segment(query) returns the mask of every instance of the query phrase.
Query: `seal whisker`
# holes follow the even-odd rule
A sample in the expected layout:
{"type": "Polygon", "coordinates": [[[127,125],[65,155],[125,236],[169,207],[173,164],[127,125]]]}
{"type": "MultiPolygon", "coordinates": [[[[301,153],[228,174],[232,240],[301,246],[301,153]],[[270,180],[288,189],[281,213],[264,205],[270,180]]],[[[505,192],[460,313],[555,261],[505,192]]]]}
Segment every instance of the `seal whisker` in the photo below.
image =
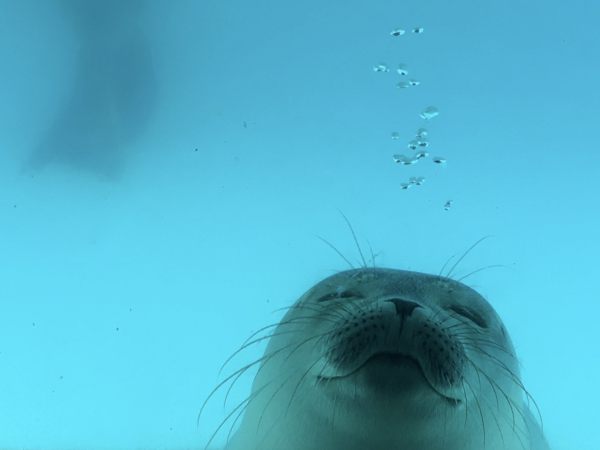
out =
{"type": "MultiPolygon", "coordinates": [[[[242,407],[242,411],[252,398],[258,396],[260,393],[260,389],[258,392],[252,393],[244,400],[237,405],[221,422],[217,428],[213,433],[206,444],[203,450],[208,450],[208,447],[225,424],[236,412],[238,410],[242,407]]],[[[229,435],[228,438],[229,441],[229,435]]]]}
{"type": "Polygon", "coordinates": [[[481,271],[486,270],[492,268],[507,268],[507,265],[495,264],[493,265],[489,265],[485,267],[480,268],[469,273],[456,280],[456,281],[461,282],[465,279],[481,271]]]}
{"type": "Polygon", "coordinates": [[[503,353],[508,357],[514,360],[514,361],[518,361],[513,354],[497,343],[490,340],[479,337],[475,337],[471,336],[466,333],[457,332],[456,336],[463,340],[466,343],[470,343],[478,350],[482,350],[484,346],[497,350],[503,353]]]}
{"type": "MultiPolygon", "coordinates": [[[[278,331],[280,332],[265,335],[251,341],[246,340],[244,344],[231,355],[228,358],[222,366],[218,373],[220,375],[225,366],[238,354],[245,349],[252,345],[263,341],[269,339],[274,336],[278,336],[284,334],[294,333],[296,331],[290,331],[286,332],[282,331],[278,331]]],[[[296,318],[285,322],[283,321],[277,324],[267,326],[262,328],[256,332],[255,332],[250,336],[252,337],[265,330],[282,325],[290,324],[295,323],[302,323],[301,319],[311,319],[308,316],[303,318],[302,317],[296,318]]]]}
{"type": "MultiPolygon", "coordinates": [[[[477,394],[478,391],[473,389],[470,382],[466,378],[462,377],[463,384],[467,385],[473,394],[473,398],[476,403],[479,414],[481,421],[482,427],[483,445],[484,449],[486,445],[486,427],[485,423],[486,423],[483,412],[481,408],[481,404],[477,394]]],[[[481,386],[481,382],[479,379],[479,383],[481,386]]],[[[468,409],[465,410],[468,411],[468,409]]]]}
{"type": "MultiPolygon", "coordinates": [[[[270,404],[277,394],[285,385],[285,384],[289,382],[295,373],[294,372],[282,383],[281,383],[279,387],[273,391],[273,393],[270,397],[270,398],[266,403],[264,407],[265,412],[266,410],[270,404]]],[[[265,414],[262,414],[260,419],[257,424],[257,429],[261,425],[264,415],[265,414]]]]}
{"type": "Polygon", "coordinates": [[[199,421],[202,411],[208,401],[217,390],[229,381],[233,379],[232,383],[229,387],[226,393],[224,400],[224,406],[226,402],[230,392],[233,386],[238,379],[249,369],[257,364],[261,364],[258,370],[259,372],[262,368],[262,364],[272,358],[280,352],[285,350],[290,347],[295,345],[292,343],[270,354],[265,354],[260,358],[248,364],[237,370],[231,374],[215,387],[203,404],[197,419],[199,421]]]}
{"type": "Polygon", "coordinates": [[[231,361],[234,357],[242,351],[249,347],[253,345],[272,338],[273,337],[289,334],[297,333],[297,331],[277,331],[276,333],[265,335],[246,343],[232,354],[226,361],[221,368],[218,375],[220,375],[226,364],[231,361]]]}
{"type": "Polygon", "coordinates": [[[227,442],[230,441],[233,430],[236,424],[242,415],[245,411],[250,401],[262,392],[262,389],[258,389],[257,391],[252,393],[246,397],[243,401],[239,403],[236,407],[224,420],[225,423],[230,418],[233,413],[239,409],[239,411],[230,428],[227,437],[227,442]]]}
{"type": "Polygon", "coordinates": [[[441,280],[445,278],[447,278],[442,275],[444,270],[446,267],[455,256],[456,255],[451,255],[446,261],[440,270],[440,271],[438,274],[438,279],[441,280]]]}
{"type": "MultiPolygon", "coordinates": [[[[369,251],[371,256],[372,269],[376,269],[375,259],[379,254],[374,254],[372,247],[368,239],[366,239],[367,243],[369,247],[369,251]]],[[[366,267],[365,268],[366,270],[366,267]]]]}
{"type": "Polygon", "coordinates": [[[310,372],[310,371],[318,362],[318,360],[315,360],[311,366],[307,369],[301,377],[296,386],[292,392],[285,414],[287,415],[292,402],[293,401],[299,387],[302,382],[310,372]]]}
{"type": "MultiPolygon", "coordinates": [[[[504,441],[502,434],[502,428],[494,411],[500,409],[499,399],[496,392],[495,386],[491,385],[494,395],[496,399],[496,408],[490,408],[490,413],[501,435],[502,440],[504,441]]],[[[465,377],[463,377],[463,385],[467,384],[474,395],[474,398],[477,404],[481,417],[483,413],[482,408],[477,391],[473,389],[473,388],[465,377]]],[[[481,376],[482,374],[489,384],[489,378],[480,368],[475,365],[471,359],[467,357],[467,361],[472,365],[475,370],[478,377],[478,381],[480,388],[482,383],[481,376]]],[[[486,434],[485,423],[482,416],[482,423],[483,443],[485,448],[485,432],[486,434]]],[[[489,407],[489,403],[486,397],[483,397],[482,400],[484,400],[489,407]]],[[[514,417],[513,419],[513,425],[514,423],[514,417]]]]}
{"type": "Polygon", "coordinates": [[[485,236],[481,238],[476,242],[459,258],[455,264],[451,267],[446,276],[446,278],[451,278],[451,275],[454,270],[463,259],[480,243],[484,240],[493,236],[485,236]]]}
{"type": "MultiPolygon", "coordinates": [[[[496,401],[496,410],[500,410],[499,405],[499,398],[497,395],[497,391],[498,389],[509,406],[511,414],[511,420],[513,430],[517,425],[515,413],[515,407],[524,423],[526,419],[523,413],[521,406],[517,405],[513,399],[509,396],[506,393],[499,384],[472,361],[469,361],[474,368],[478,374],[483,375],[486,380],[492,389],[495,395],[496,401]]],[[[522,387],[522,385],[518,384],[522,387]]]]}
{"type": "Polygon", "coordinates": [[[316,237],[320,239],[321,240],[335,251],[351,268],[352,269],[354,269],[354,267],[350,261],[332,244],[325,239],[317,235],[313,235],[316,237]]]}
{"type": "MultiPolygon", "coordinates": [[[[319,314],[320,319],[321,318],[327,318],[331,317],[335,319],[340,319],[338,318],[343,317],[342,313],[338,311],[324,312],[322,308],[303,306],[302,306],[297,309],[299,309],[303,308],[309,311],[319,314]]],[[[342,307],[344,306],[343,304],[342,307]]],[[[306,316],[309,317],[311,316],[306,316]]]]}
{"type": "Polygon", "coordinates": [[[361,258],[363,265],[361,266],[365,269],[369,268],[368,267],[362,251],[358,242],[356,235],[352,226],[347,218],[343,213],[342,211],[338,210],[346,222],[349,228],[356,246],[361,258]]]}

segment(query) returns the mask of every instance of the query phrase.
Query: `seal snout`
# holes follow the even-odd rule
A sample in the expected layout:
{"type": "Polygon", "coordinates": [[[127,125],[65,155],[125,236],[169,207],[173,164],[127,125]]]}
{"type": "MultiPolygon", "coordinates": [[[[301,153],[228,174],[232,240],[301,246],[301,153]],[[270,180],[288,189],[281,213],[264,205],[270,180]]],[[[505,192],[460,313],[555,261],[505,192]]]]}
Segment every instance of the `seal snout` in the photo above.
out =
{"type": "Polygon", "coordinates": [[[423,375],[433,389],[445,396],[454,398],[461,382],[465,365],[465,350],[460,338],[455,331],[454,321],[441,311],[434,312],[426,305],[397,296],[374,298],[370,302],[358,301],[345,303],[343,308],[337,310],[339,317],[324,341],[324,355],[326,363],[318,376],[326,378],[347,376],[371,363],[379,355],[386,355],[404,360],[412,360],[421,368],[423,375]]]}

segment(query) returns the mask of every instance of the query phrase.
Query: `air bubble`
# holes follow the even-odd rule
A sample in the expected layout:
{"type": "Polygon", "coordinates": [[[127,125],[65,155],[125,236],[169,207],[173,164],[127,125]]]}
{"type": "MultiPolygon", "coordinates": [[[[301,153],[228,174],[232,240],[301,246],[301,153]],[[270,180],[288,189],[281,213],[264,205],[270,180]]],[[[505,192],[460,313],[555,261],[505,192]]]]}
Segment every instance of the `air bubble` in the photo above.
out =
{"type": "Polygon", "coordinates": [[[430,106],[421,111],[420,116],[422,118],[426,120],[428,120],[439,115],[439,113],[436,107],[430,106]]]}
{"type": "Polygon", "coordinates": [[[401,63],[399,64],[398,65],[397,72],[401,75],[407,75],[408,73],[408,68],[406,64],[401,63]]]}
{"type": "Polygon", "coordinates": [[[378,65],[373,67],[373,70],[376,72],[388,72],[389,70],[389,69],[385,63],[381,63],[378,65]]]}
{"type": "Polygon", "coordinates": [[[415,136],[417,139],[426,137],[428,133],[426,129],[424,128],[421,128],[417,129],[415,136]]]}
{"type": "Polygon", "coordinates": [[[405,32],[405,30],[401,29],[398,28],[391,31],[390,35],[395,36],[399,36],[404,34],[405,32]]]}
{"type": "Polygon", "coordinates": [[[392,132],[391,134],[391,138],[395,140],[399,139],[399,133],[397,132],[392,132]]]}
{"type": "Polygon", "coordinates": [[[400,163],[404,165],[410,165],[414,164],[419,161],[418,160],[418,159],[413,157],[413,158],[406,157],[405,155],[399,154],[395,154],[394,153],[393,158],[396,163],[400,163]]]}
{"type": "Polygon", "coordinates": [[[418,186],[423,184],[425,180],[425,178],[421,176],[422,177],[410,177],[407,184],[406,182],[400,183],[401,188],[403,189],[407,189],[414,185],[418,186]]]}
{"type": "Polygon", "coordinates": [[[432,158],[433,163],[442,164],[446,162],[446,159],[444,157],[436,156],[432,158]]]}
{"type": "Polygon", "coordinates": [[[418,146],[423,147],[427,147],[429,145],[428,141],[422,138],[418,140],[417,139],[418,146]]]}
{"type": "Polygon", "coordinates": [[[423,177],[410,177],[409,179],[409,183],[411,184],[418,185],[422,185],[425,180],[425,178],[423,177]]]}
{"type": "Polygon", "coordinates": [[[400,82],[396,84],[396,87],[400,89],[404,89],[409,87],[411,85],[407,82],[400,82]]]}
{"type": "Polygon", "coordinates": [[[429,155],[427,151],[421,150],[423,151],[417,151],[419,152],[415,153],[414,158],[419,159],[426,157],[429,155]]]}
{"type": "Polygon", "coordinates": [[[412,31],[413,33],[418,34],[423,33],[424,29],[425,28],[419,27],[412,29],[412,31]]]}
{"type": "Polygon", "coordinates": [[[409,84],[412,86],[416,86],[420,84],[421,83],[417,80],[411,78],[409,81],[409,84]]]}
{"type": "Polygon", "coordinates": [[[449,210],[451,206],[453,201],[452,200],[448,200],[444,205],[444,209],[447,211],[449,210]]]}
{"type": "Polygon", "coordinates": [[[407,145],[409,149],[415,150],[418,146],[419,145],[417,140],[411,140],[407,145]]]}

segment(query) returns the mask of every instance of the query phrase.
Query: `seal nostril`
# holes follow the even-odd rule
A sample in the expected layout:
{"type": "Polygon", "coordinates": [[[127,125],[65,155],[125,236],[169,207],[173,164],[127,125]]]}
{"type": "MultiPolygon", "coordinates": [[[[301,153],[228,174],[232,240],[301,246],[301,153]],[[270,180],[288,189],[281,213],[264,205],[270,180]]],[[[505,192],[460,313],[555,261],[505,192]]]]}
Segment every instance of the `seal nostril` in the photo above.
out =
{"type": "Polygon", "coordinates": [[[402,318],[410,316],[415,309],[421,307],[418,303],[397,298],[393,298],[385,301],[395,304],[396,312],[402,318]]]}

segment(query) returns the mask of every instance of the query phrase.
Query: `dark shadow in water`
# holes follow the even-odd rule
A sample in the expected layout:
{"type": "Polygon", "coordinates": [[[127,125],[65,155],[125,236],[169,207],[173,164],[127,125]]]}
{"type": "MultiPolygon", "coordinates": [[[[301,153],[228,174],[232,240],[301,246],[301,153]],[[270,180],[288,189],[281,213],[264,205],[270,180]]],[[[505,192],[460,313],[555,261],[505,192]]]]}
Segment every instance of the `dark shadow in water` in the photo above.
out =
{"type": "Polygon", "coordinates": [[[156,83],[150,45],[143,31],[141,21],[146,2],[142,0],[57,0],[57,4],[74,30],[77,42],[76,71],[68,98],[48,129],[42,136],[39,144],[28,161],[28,167],[40,168],[57,163],[92,172],[104,178],[118,178],[121,173],[127,152],[148,126],[154,109],[156,97],[156,83]]]}

